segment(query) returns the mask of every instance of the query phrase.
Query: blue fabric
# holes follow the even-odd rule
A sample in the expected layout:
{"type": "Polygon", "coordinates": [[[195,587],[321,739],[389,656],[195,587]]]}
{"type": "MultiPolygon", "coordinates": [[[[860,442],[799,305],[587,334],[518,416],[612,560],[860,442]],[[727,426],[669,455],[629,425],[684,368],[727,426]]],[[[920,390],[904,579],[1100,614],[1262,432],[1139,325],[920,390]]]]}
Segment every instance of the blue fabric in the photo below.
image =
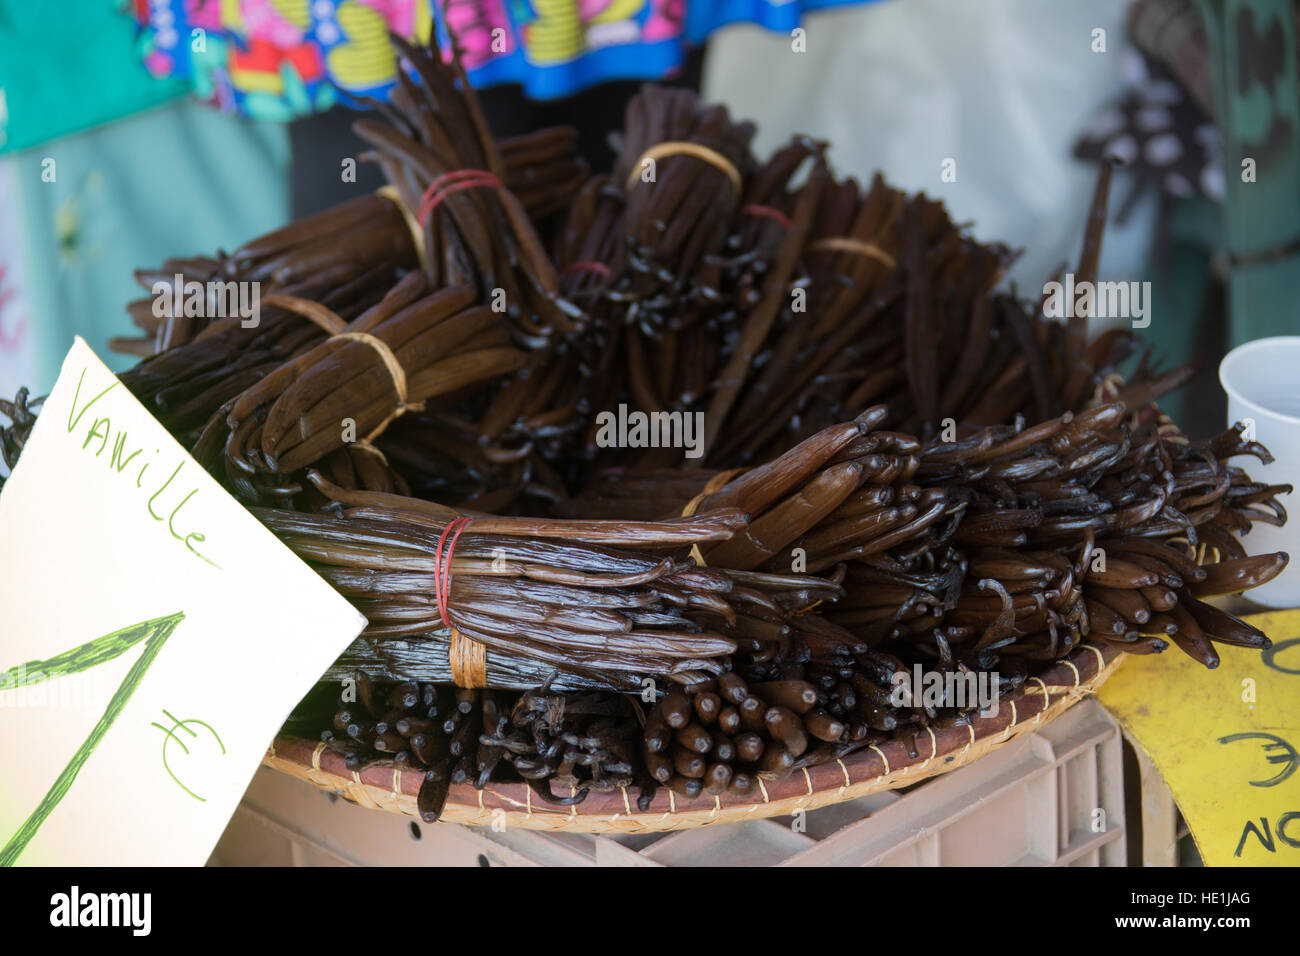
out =
{"type": "Polygon", "coordinates": [[[233,249],[248,239],[282,225],[289,217],[287,129],[283,125],[250,123],[191,102],[161,108],[12,155],[17,173],[17,210],[0,210],[0,215],[19,217],[36,374],[35,382],[0,382],[0,394],[12,394],[18,385],[30,383],[39,394],[51,388],[74,334],[79,334],[117,371],[135,363],[135,357],[109,354],[108,339],[138,334],[124,310],[129,301],[149,295],[133,280],[134,269],[159,267],[166,258],[233,249]],[[41,180],[44,160],[55,160],[55,182],[41,180]]]}

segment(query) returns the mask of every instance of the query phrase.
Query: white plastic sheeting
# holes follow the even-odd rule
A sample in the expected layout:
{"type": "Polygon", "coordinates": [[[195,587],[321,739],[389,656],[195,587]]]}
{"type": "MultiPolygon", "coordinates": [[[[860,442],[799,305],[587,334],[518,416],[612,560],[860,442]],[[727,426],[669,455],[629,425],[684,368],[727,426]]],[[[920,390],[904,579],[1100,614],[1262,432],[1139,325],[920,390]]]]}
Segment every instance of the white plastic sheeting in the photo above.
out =
{"type": "MultiPolygon", "coordinates": [[[[956,222],[974,222],[974,236],[1026,249],[1010,276],[1030,298],[1060,265],[1076,263],[1096,169],[1070,157],[1074,139],[1123,85],[1124,0],[890,0],[880,3],[810,15],[803,24],[805,52],[795,52],[795,38],[744,25],[729,28],[714,37],[705,66],[704,89],[707,99],[727,103],[735,115],[759,122],[758,149],[761,156],[799,131],[830,140],[835,169],[865,181],[879,168],[894,186],[944,199],[956,222]],[[956,182],[942,182],[941,172],[945,159],[955,160],[956,182]],[[1105,30],[1106,52],[1093,52],[1095,29],[1105,30]]],[[[1154,210],[1148,203],[1124,230],[1108,229],[1101,271],[1116,278],[1137,279],[1144,261],[1154,210]]],[[[1125,193],[1128,182],[1120,175],[1112,190],[1112,210],[1125,193]]]]}

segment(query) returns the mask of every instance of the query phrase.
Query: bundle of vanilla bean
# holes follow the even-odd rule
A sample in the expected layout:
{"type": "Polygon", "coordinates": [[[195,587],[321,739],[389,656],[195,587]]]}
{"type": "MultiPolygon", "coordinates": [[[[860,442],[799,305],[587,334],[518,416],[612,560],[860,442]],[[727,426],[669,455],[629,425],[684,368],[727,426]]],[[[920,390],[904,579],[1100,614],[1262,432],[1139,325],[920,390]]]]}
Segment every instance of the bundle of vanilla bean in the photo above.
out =
{"type": "MultiPolygon", "coordinates": [[[[437,50],[412,46],[394,36],[399,52],[418,74],[418,84],[401,71],[384,113],[386,121],[359,120],[355,132],[377,149],[363,157],[378,163],[417,221],[425,273],[435,286],[469,284],[487,301],[497,299],[519,343],[542,346],[554,333],[575,331],[581,311],[560,297],[557,274],[525,206],[513,190],[502,149],[494,142],[457,54],[446,62],[437,50]]],[[[586,168],[575,160],[557,179],[541,180],[517,172],[515,184],[534,200],[537,213],[563,208],[585,178],[586,168]]],[[[515,170],[532,166],[530,153],[572,148],[572,134],[556,131],[535,135],[520,145],[515,170]]]]}
{"type": "MultiPolygon", "coordinates": [[[[196,282],[204,286],[203,304],[197,309],[159,309],[156,294],[129,303],[128,314],[144,334],[137,338],[117,337],[110,342],[114,350],[145,357],[185,344],[220,316],[219,305],[206,291],[210,282],[257,282],[262,296],[278,292],[315,298],[311,290],[330,290],[377,268],[406,269],[420,267],[424,239],[407,206],[395,191],[358,197],[246,242],[232,253],[171,259],[156,268],[136,270],[136,281],[151,292],[157,283],[173,285],[179,274],[183,283],[196,282]]],[[[587,179],[588,166],[576,153],[576,131],[569,127],[552,127],[494,142],[505,190],[522,208],[528,221],[538,229],[566,208],[587,179]]]]}
{"type": "MultiPolygon", "coordinates": [[[[721,672],[738,643],[727,634],[752,606],[784,618],[818,601],[833,600],[840,592],[835,583],[812,576],[769,575],[695,566],[683,551],[728,538],[745,523],[736,509],[711,509],[707,515],[654,522],[540,519],[462,513],[430,502],[388,494],[346,491],[312,475],[323,491],[347,507],[340,517],[255,508],[254,514],[363,612],[371,623],[362,636],[365,641],[428,639],[436,643],[473,642],[508,665],[511,657],[540,662],[593,686],[636,689],[646,677],[686,684],[702,683],[721,672]]],[[[475,685],[487,683],[482,660],[475,685]]]]}
{"type": "Polygon", "coordinates": [[[480,790],[507,771],[525,780],[543,801],[559,805],[579,804],[589,791],[608,791],[642,782],[638,805],[647,808],[654,789],[637,759],[640,726],[638,706],[625,696],[588,691],[564,693],[550,681],[523,693],[453,688],[428,682],[376,680],[362,669],[345,676],[354,693],[337,696],[322,738],[327,748],[344,755],[347,766],[358,771],[377,761],[426,772],[417,797],[417,809],[425,823],[440,818],[451,784],[469,783],[480,790]]]}
{"type": "MultiPolygon", "coordinates": [[[[554,129],[500,142],[492,140],[458,58],[397,42],[411,68],[379,119],[358,124],[394,193],[363,197],[214,257],[170,261],[138,278],[260,281],[263,313],[251,327],[210,307],[158,317],[148,301],[130,309],[146,338],[119,344],[148,358],[122,378],[176,436],[282,540],[360,609],[370,625],[326,677],[371,682],[364,705],[324,717],[326,741],[358,767],[377,760],[426,770],[420,810],[435,818],[452,780],[523,779],[560,804],[612,786],[669,787],[679,795],[751,793],[760,779],[839,758],[885,738],[971,718],[970,701],[898,699],[893,678],[915,667],[980,675],[1005,695],[1088,640],[1149,654],[1174,646],[1213,667],[1216,643],[1266,647],[1264,635],[1204,600],[1264,583],[1286,566],[1286,554],[1248,556],[1237,536],[1259,521],[1283,523],[1286,486],[1255,483],[1231,458],[1268,453],[1232,431],[1194,443],[1153,404],[1188,374],[1154,369],[1134,332],[1111,330],[1090,341],[1082,318],[1059,322],[999,283],[1014,254],[970,237],[935,200],[835,175],[823,144],[799,136],[764,161],[751,155],[753,127],[685,92],[647,88],[631,101],[614,170],[593,175],[572,155],[573,133],[554,129]],[[701,414],[698,457],[686,457],[682,443],[611,441],[599,417],[627,406],[661,423],[701,414]]],[[[1110,169],[1097,187],[1075,281],[1096,278],[1110,169]]],[[[33,417],[21,395],[0,442],[6,463],[15,457],[33,417]]]]}

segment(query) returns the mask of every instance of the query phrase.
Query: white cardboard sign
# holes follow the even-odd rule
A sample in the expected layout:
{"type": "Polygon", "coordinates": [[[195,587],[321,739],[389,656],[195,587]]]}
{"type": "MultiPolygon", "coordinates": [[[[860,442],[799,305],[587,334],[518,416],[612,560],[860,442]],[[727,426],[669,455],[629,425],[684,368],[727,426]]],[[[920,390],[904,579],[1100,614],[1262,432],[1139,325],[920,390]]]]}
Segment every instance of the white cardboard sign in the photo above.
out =
{"type": "Polygon", "coordinates": [[[365,625],[364,618],[203,471],[78,337],[14,472],[0,495],[0,865],[200,865],[208,858],[283,718],[365,625]]]}

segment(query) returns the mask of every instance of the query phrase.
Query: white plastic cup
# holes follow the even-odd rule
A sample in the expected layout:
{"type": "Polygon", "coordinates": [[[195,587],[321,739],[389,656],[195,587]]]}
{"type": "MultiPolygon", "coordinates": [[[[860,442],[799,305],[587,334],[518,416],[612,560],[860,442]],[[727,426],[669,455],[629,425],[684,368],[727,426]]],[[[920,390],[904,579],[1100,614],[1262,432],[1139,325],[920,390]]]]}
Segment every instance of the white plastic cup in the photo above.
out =
{"type": "MultiPolygon", "coordinates": [[[[1221,363],[1218,376],[1228,398],[1228,424],[1245,421],[1254,425],[1254,440],[1267,447],[1276,460],[1266,467],[1252,460],[1247,467],[1254,480],[1270,484],[1290,484],[1300,488],[1300,336],[1280,336],[1254,340],[1231,350],[1221,363]]],[[[1245,592],[1247,599],[1271,608],[1300,608],[1300,514],[1293,495],[1280,499],[1290,512],[1287,524],[1281,528],[1256,522],[1243,542],[1250,554],[1285,551],[1293,558],[1287,568],[1271,582],[1245,592]]]]}

